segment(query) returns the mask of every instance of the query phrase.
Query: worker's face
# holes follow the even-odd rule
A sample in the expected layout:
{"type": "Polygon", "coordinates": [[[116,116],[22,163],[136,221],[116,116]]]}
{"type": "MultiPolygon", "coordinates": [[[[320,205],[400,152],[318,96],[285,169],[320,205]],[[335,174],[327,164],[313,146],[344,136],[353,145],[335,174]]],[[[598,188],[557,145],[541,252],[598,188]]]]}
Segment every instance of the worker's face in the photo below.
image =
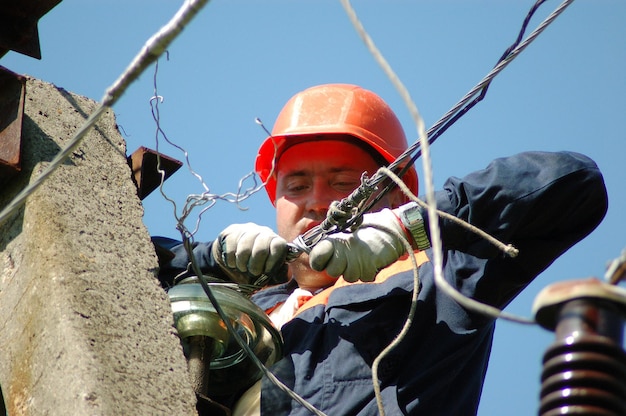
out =
{"type": "MultiPolygon", "coordinates": [[[[276,202],[277,233],[291,243],[299,235],[324,221],[331,202],[344,198],[360,185],[360,178],[364,171],[372,175],[380,168],[370,154],[356,145],[342,141],[327,140],[306,142],[292,146],[283,153],[276,166],[277,177],[276,202]]],[[[309,269],[307,256],[302,255],[296,262],[292,263],[292,272],[302,287],[306,283],[300,280],[312,279],[322,287],[336,280],[324,274],[318,274],[309,269]]],[[[391,192],[377,206],[397,206],[400,201],[398,192],[391,192]]]]}

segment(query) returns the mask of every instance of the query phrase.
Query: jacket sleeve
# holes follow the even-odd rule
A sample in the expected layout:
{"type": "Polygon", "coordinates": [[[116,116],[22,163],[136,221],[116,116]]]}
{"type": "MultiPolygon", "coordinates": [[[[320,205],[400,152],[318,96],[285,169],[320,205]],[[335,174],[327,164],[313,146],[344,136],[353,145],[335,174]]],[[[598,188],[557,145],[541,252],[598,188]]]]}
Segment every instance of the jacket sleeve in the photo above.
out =
{"type": "MultiPolygon", "coordinates": [[[[189,265],[189,257],[185,247],[182,242],[171,238],[155,236],[151,239],[155,246],[159,262],[159,274],[158,276],[162,286],[166,288],[174,285],[174,280],[178,280],[183,277],[191,276],[195,274],[189,265]]],[[[212,257],[211,250],[212,242],[206,243],[192,243],[192,251],[197,265],[204,274],[211,275],[223,280],[229,279],[212,257]]]]}
{"type": "Polygon", "coordinates": [[[601,222],[607,210],[607,193],[602,176],[596,164],[586,156],[571,152],[528,152],[494,160],[484,169],[460,178],[451,178],[445,183],[443,191],[437,192],[437,204],[439,209],[464,220],[490,234],[505,243],[510,243],[519,249],[519,255],[511,260],[491,244],[475,234],[448,220],[440,220],[442,243],[446,250],[457,250],[476,258],[488,260],[482,265],[483,283],[494,283],[505,278],[508,282],[500,288],[504,293],[494,294],[494,303],[506,302],[518,291],[551,264],[557,257],[586,236],[601,222]]]}

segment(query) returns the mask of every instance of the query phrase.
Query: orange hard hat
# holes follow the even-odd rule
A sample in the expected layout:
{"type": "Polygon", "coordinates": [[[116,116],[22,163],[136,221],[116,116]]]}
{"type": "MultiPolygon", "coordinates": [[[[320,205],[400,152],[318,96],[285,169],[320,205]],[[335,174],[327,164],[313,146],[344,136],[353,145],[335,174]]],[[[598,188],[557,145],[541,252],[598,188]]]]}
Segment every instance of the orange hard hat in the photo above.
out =
{"type": "MultiPolygon", "coordinates": [[[[402,126],[395,114],[384,100],[374,93],[355,85],[343,84],[326,84],[312,87],[298,93],[289,100],[278,115],[272,131],[272,135],[265,140],[259,149],[254,169],[263,181],[271,201],[275,203],[276,185],[275,175],[272,171],[275,164],[284,151],[292,145],[308,141],[330,139],[339,135],[351,137],[364,144],[384,158],[388,163],[392,162],[406,150],[408,146],[402,126]]],[[[402,179],[415,195],[418,191],[418,182],[416,170],[411,166],[402,179]]]]}

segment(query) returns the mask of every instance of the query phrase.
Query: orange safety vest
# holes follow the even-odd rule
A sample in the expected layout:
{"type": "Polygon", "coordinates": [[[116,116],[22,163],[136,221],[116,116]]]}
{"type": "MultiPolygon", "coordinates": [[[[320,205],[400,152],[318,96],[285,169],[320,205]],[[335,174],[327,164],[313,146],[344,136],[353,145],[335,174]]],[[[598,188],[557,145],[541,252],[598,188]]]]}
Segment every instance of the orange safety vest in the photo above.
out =
{"type": "MultiPolygon", "coordinates": [[[[340,277],[337,280],[334,284],[315,295],[301,306],[296,313],[296,315],[307,309],[311,308],[318,305],[327,305],[329,297],[334,289],[345,286],[363,284],[379,284],[387,280],[392,276],[412,269],[413,265],[411,260],[406,253],[395,262],[380,270],[373,281],[369,282],[358,281],[354,282],[349,282],[340,277]]],[[[414,252],[418,267],[429,260],[425,252],[417,250],[414,252]]]]}

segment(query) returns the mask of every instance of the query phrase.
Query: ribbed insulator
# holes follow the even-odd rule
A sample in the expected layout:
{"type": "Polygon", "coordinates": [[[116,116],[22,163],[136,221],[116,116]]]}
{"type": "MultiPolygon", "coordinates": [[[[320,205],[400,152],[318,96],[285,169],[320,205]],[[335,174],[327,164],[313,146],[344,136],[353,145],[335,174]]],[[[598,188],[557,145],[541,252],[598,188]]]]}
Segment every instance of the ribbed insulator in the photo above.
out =
{"type": "MultiPolygon", "coordinates": [[[[603,314],[601,310],[592,305],[586,305],[576,302],[571,308],[567,308],[566,313],[561,315],[564,321],[556,341],[549,347],[544,355],[543,362],[541,396],[539,416],[571,415],[580,416],[626,416],[626,355],[619,340],[599,334],[596,330],[606,328],[606,314],[600,321],[605,323],[598,328],[595,324],[599,322],[597,318],[603,314]]],[[[615,328],[614,324],[608,326],[615,328]]]]}

